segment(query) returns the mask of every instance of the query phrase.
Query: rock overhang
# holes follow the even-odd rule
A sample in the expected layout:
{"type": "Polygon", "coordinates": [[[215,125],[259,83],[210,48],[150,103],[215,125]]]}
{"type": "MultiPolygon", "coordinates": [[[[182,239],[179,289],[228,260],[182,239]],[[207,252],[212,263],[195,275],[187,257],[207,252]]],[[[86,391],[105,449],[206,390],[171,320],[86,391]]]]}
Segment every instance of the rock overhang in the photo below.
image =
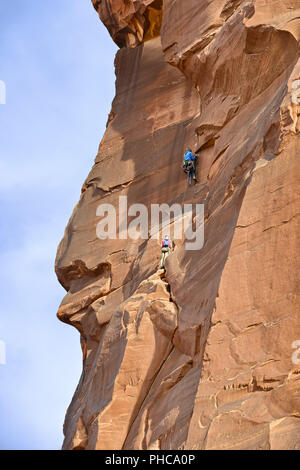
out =
{"type": "Polygon", "coordinates": [[[135,0],[131,1],[123,0],[92,0],[93,5],[98,13],[101,20],[104,24],[115,42],[120,48],[125,47],[135,47],[146,41],[159,36],[162,22],[162,18],[163,0],[135,0]]]}

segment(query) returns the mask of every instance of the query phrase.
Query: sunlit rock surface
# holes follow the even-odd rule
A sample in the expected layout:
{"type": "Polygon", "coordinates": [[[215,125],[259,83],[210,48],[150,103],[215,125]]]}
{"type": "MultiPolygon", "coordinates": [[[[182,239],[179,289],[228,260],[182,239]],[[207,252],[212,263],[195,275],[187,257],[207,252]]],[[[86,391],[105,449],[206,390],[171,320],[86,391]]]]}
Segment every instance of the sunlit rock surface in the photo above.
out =
{"type": "Polygon", "coordinates": [[[116,95],[95,163],[83,185],[81,198],[74,210],[57,253],[56,272],[67,293],[58,311],[58,318],[79,329],[83,353],[83,373],[65,420],[65,449],[300,449],[300,365],[294,343],[300,339],[299,301],[299,141],[300,65],[299,60],[300,0],[163,0],[93,0],[93,4],[113,38],[121,48],[116,57],[116,95]],[[183,239],[166,261],[166,273],[159,270],[160,244],[155,238],[131,240],[100,240],[96,234],[98,205],[106,203],[119,207],[119,196],[127,196],[129,205],[141,203],[150,209],[150,204],[201,203],[205,204],[205,244],[201,250],[187,251],[183,239]],[[199,152],[197,184],[189,187],[181,167],[183,152],[187,146],[199,152]]]}

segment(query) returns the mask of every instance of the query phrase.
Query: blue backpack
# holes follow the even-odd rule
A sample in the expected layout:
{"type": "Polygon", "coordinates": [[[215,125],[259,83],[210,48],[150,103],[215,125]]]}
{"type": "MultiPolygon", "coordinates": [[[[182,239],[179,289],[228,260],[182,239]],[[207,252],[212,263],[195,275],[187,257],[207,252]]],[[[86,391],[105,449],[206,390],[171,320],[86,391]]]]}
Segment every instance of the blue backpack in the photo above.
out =
{"type": "Polygon", "coordinates": [[[164,239],[163,247],[169,247],[169,239],[164,239]]]}
{"type": "Polygon", "coordinates": [[[187,151],[184,156],[184,161],[194,161],[195,159],[195,157],[191,151],[187,151]]]}

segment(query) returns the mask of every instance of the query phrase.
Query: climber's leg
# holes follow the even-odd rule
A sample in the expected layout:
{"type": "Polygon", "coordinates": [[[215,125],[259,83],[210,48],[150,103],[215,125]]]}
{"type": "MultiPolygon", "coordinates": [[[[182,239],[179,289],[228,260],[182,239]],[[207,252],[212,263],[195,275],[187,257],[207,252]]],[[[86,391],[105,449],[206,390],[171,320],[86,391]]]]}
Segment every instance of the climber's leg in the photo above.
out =
{"type": "Polygon", "coordinates": [[[194,182],[197,182],[197,174],[196,165],[194,161],[193,164],[193,170],[192,168],[193,178],[194,182]]]}
{"type": "Polygon", "coordinates": [[[170,255],[171,251],[171,250],[169,247],[168,250],[165,254],[164,264],[165,264],[166,258],[170,255]]]}
{"type": "Polygon", "coordinates": [[[164,269],[164,265],[166,253],[164,252],[162,252],[162,254],[160,264],[160,269],[164,269]]]}

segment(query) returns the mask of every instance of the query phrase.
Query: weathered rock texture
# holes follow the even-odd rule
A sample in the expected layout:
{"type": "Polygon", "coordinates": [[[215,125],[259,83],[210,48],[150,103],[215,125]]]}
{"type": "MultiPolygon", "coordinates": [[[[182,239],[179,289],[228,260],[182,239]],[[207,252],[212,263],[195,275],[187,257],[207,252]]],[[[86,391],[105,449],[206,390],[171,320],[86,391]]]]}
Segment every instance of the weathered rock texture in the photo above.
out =
{"type": "Polygon", "coordinates": [[[300,66],[299,58],[300,0],[93,0],[94,6],[120,49],[116,57],[116,95],[95,163],[82,188],[82,194],[69,222],[57,253],[56,270],[59,280],[68,292],[57,313],[60,319],[76,327],[80,331],[83,354],[83,373],[65,420],[65,449],[300,449],[300,365],[292,360],[293,342],[300,339],[299,304],[299,242],[297,236],[299,217],[299,126],[300,66]],[[101,202],[117,205],[121,195],[128,197],[128,204],[142,203],[149,207],[151,203],[205,203],[205,244],[201,251],[185,251],[184,241],[179,241],[166,263],[166,274],[158,270],[160,247],[157,240],[99,240],[96,235],[96,209],[101,202]],[[180,166],[185,146],[200,152],[197,185],[188,187],[180,166]]]}

